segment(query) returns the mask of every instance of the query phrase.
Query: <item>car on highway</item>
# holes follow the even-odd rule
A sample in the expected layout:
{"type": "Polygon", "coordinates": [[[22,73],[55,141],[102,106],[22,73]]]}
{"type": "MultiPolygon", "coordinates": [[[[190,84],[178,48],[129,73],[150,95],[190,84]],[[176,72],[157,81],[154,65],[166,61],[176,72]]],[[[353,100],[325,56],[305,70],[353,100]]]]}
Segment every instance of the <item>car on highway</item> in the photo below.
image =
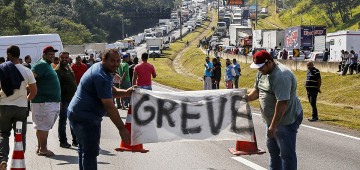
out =
{"type": "Polygon", "coordinates": [[[309,59],[304,60],[307,61],[323,61],[324,53],[322,52],[311,52],[308,58],[309,59]]]}

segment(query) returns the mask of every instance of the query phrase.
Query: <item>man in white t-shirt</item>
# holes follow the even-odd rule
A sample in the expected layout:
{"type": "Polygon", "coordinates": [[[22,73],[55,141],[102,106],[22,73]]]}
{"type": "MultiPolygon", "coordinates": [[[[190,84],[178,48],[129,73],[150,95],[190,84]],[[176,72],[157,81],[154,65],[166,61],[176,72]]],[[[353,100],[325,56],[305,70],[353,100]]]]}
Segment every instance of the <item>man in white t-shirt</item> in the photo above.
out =
{"type": "Polygon", "coordinates": [[[0,65],[0,88],[1,86],[0,95],[0,170],[6,170],[9,152],[9,139],[10,133],[17,121],[21,121],[23,123],[22,130],[22,137],[24,149],[25,151],[27,113],[28,101],[32,100],[36,96],[37,92],[37,88],[35,79],[33,74],[31,70],[22,65],[19,61],[20,51],[19,47],[13,45],[7,48],[7,56],[10,61],[4,63],[0,65]],[[27,93],[29,89],[29,94],[27,93]]]}

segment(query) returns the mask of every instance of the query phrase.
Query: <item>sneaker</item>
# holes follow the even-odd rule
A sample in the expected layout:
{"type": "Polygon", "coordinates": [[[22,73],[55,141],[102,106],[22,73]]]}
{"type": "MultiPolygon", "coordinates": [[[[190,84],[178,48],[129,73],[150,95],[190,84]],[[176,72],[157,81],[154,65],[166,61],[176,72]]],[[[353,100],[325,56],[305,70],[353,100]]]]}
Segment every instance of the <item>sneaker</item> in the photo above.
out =
{"type": "Polygon", "coordinates": [[[7,168],[7,162],[6,161],[2,161],[0,165],[0,170],[6,170],[7,168]]]}
{"type": "Polygon", "coordinates": [[[318,120],[318,118],[313,118],[311,119],[307,119],[311,122],[319,121],[318,120]]]}
{"type": "Polygon", "coordinates": [[[77,147],[78,147],[78,144],[75,140],[72,144],[72,146],[77,147]]]}
{"type": "Polygon", "coordinates": [[[60,143],[60,147],[65,148],[70,148],[72,146],[70,144],[66,142],[67,143],[60,143]]]}

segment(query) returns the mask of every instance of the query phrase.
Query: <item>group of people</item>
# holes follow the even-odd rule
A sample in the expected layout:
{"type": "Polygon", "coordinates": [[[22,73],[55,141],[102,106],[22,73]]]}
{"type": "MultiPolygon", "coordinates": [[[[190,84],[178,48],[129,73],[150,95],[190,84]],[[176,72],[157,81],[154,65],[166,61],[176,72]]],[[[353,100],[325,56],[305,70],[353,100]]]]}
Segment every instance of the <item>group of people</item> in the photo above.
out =
{"type": "Polygon", "coordinates": [[[357,75],[358,74],[360,70],[360,65],[358,65],[358,59],[359,61],[358,55],[360,55],[353,50],[350,51],[350,52],[343,50],[341,52],[341,57],[342,61],[339,64],[339,68],[338,72],[342,73],[340,74],[342,75],[346,75],[349,69],[349,74],[352,75],[355,71],[357,75]]]}
{"type": "MultiPolygon", "coordinates": [[[[67,118],[70,122],[73,141],[72,146],[78,146],[79,160],[79,169],[93,170],[97,168],[97,157],[99,153],[99,144],[101,133],[101,122],[104,115],[108,116],[117,128],[122,139],[126,143],[130,142],[130,134],[125,128],[113,99],[118,98],[124,98],[124,107],[129,107],[128,98],[135,89],[131,86],[136,85],[140,88],[152,90],[151,78],[155,78],[156,74],[154,66],[147,62],[148,54],[144,53],[141,57],[142,62],[134,66],[131,72],[129,63],[129,55],[120,53],[114,49],[110,49],[103,54],[101,62],[91,63],[90,68],[83,63],[81,58],[77,58],[74,64],[70,65],[69,53],[63,51],[59,55],[59,63],[53,68],[55,53],[59,51],[50,46],[43,48],[43,57],[32,67],[26,67],[19,62],[20,50],[18,46],[10,46],[7,51],[9,61],[0,65],[0,80],[1,87],[0,114],[0,170],[6,170],[9,152],[9,140],[10,132],[14,127],[15,122],[19,121],[23,122],[23,143],[25,149],[26,133],[26,124],[28,112],[28,101],[31,101],[32,118],[38,141],[36,153],[40,156],[50,157],[56,155],[48,148],[47,141],[49,131],[59,116],[59,133],[60,147],[67,148],[72,147],[67,141],[65,130],[67,118]],[[77,75],[81,75],[78,81],[77,75]],[[1,81],[6,79],[11,81],[1,81]]],[[[250,101],[259,100],[262,116],[266,124],[267,132],[266,144],[270,155],[270,169],[296,169],[297,165],[296,150],[296,137],[297,131],[303,119],[303,110],[299,99],[296,93],[297,84],[296,77],[289,68],[279,62],[274,61],[273,57],[264,49],[253,54],[253,62],[250,67],[258,70],[253,90],[248,94],[244,96],[245,100],[250,101]]],[[[308,97],[313,109],[313,116],[310,121],[318,120],[316,105],[317,94],[321,92],[321,78],[319,70],[315,68],[312,62],[308,62],[308,73],[305,86],[308,92],[308,97]]],[[[221,65],[220,58],[214,58],[210,63],[210,58],[206,57],[204,76],[204,90],[219,88],[219,83],[221,79],[221,65]]],[[[226,88],[233,88],[233,83],[238,89],[238,80],[241,73],[240,65],[234,59],[232,63],[226,58],[225,76],[226,88]]]]}
{"type": "MultiPolygon", "coordinates": [[[[211,63],[210,61],[210,57],[208,55],[205,59],[204,68],[204,78],[203,76],[204,84],[204,90],[206,90],[219,89],[221,78],[221,62],[220,57],[213,58],[211,63]]],[[[236,59],[233,59],[231,64],[230,59],[226,59],[225,75],[224,79],[225,83],[227,89],[238,88],[239,86],[239,80],[241,73],[241,68],[239,63],[237,63],[236,59]]]]}
{"type": "Polygon", "coordinates": [[[34,129],[35,127],[37,140],[36,155],[50,157],[55,155],[49,148],[47,141],[50,129],[52,129],[59,116],[58,131],[59,141],[62,148],[78,147],[79,159],[79,167],[86,170],[97,169],[97,157],[99,153],[99,143],[101,131],[101,123],[102,117],[106,114],[116,126],[123,141],[126,143],[130,143],[130,136],[121,119],[118,111],[112,98],[122,98],[129,97],[134,90],[131,85],[136,85],[141,88],[151,89],[151,77],[156,78],[155,68],[151,64],[147,63],[148,54],[144,53],[142,56],[142,62],[133,66],[134,71],[130,71],[127,64],[128,58],[128,54],[120,54],[117,50],[113,49],[109,50],[103,54],[101,62],[95,62],[91,56],[88,63],[84,64],[81,57],[77,57],[75,63],[73,64],[68,52],[60,52],[58,62],[54,62],[56,50],[52,46],[48,46],[43,49],[43,57],[33,65],[30,65],[31,61],[31,57],[25,57],[25,63],[20,64],[20,47],[13,45],[7,48],[7,61],[0,65],[0,82],[1,86],[0,97],[0,170],[6,170],[9,157],[9,139],[11,131],[14,127],[17,121],[22,122],[22,136],[24,151],[26,148],[26,132],[27,118],[29,115],[29,102],[31,101],[31,113],[34,129]],[[66,130],[66,124],[68,118],[70,120],[72,140],[72,144],[67,143],[66,130]],[[114,77],[121,75],[122,82],[127,82],[123,89],[120,89],[113,83],[114,77]],[[132,82],[130,84],[127,77],[133,72],[132,82]]]}

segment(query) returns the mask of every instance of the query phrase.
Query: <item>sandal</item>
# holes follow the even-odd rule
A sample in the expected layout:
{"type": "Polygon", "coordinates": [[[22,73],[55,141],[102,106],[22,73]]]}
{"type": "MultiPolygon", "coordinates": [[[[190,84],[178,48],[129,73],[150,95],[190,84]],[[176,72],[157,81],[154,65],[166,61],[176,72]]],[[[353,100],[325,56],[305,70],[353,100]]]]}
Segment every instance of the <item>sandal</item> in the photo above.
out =
{"type": "Polygon", "coordinates": [[[38,157],[39,156],[41,156],[50,157],[55,156],[55,154],[51,151],[49,150],[45,152],[39,152],[41,151],[37,152],[38,157]]]}

